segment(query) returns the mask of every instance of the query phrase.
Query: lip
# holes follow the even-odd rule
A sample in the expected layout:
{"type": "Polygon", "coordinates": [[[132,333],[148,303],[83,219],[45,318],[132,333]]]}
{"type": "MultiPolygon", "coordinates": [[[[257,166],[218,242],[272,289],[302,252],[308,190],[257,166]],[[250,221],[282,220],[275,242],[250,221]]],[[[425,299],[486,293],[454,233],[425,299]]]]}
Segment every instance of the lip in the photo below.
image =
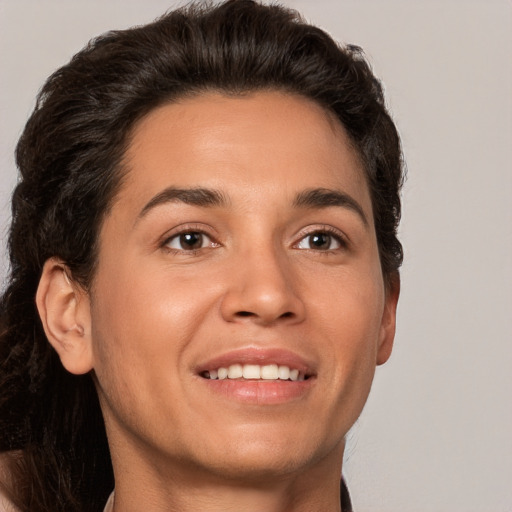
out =
{"type": "Polygon", "coordinates": [[[256,364],[260,365],[273,364],[282,365],[297,369],[302,373],[312,376],[316,376],[315,364],[301,356],[287,349],[275,348],[262,348],[248,347],[231,351],[212,358],[196,366],[195,371],[198,375],[208,370],[216,369],[222,367],[228,367],[233,364],[256,364]]]}
{"type": "Polygon", "coordinates": [[[231,351],[212,358],[205,362],[198,365],[195,370],[201,385],[204,385],[208,392],[230,401],[256,405],[276,405],[303,399],[309,392],[316,381],[315,365],[301,356],[289,350],[277,348],[267,348],[263,349],[250,347],[231,351]],[[301,372],[308,375],[308,379],[301,381],[228,379],[216,380],[201,377],[202,373],[208,370],[229,366],[237,363],[242,364],[256,364],[260,365],[271,364],[283,365],[297,369],[301,372]]]}

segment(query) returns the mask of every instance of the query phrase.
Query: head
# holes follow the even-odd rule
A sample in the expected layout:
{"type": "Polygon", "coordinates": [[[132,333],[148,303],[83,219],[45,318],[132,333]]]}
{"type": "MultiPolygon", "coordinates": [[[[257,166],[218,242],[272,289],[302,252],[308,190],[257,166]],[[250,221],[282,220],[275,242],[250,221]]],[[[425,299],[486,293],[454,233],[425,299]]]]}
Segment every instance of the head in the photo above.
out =
{"type": "MultiPolygon", "coordinates": [[[[386,294],[397,294],[402,253],[396,234],[400,213],[399,193],[402,181],[402,163],[398,134],[385,108],[381,87],[357,47],[340,47],[322,31],[303,22],[296,13],[276,6],[264,6],[243,0],[237,0],[212,8],[193,7],[172,12],[151,24],[124,31],[112,32],[96,39],[47,80],[17,148],[17,162],[22,176],[13,196],[13,221],[10,235],[11,281],[2,301],[2,360],[12,393],[5,393],[1,406],[7,429],[3,448],[22,448],[34,451],[34,458],[75,447],[68,473],[70,482],[79,482],[77,495],[87,495],[96,484],[91,476],[96,468],[110,475],[108,452],[92,376],[87,367],[77,368],[73,375],[63,369],[56,351],[49,344],[33,300],[46,262],[52,261],[85,297],[93,296],[96,278],[101,269],[102,233],[130,181],[135,142],[141,142],[141,129],[165,111],[170,117],[184,114],[178,110],[186,105],[215,117],[219,112],[200,102],[224,102],[227,109],[262,101],[267,105],[302,105],[306,117],[318,119],[323,116],[349,149],[367,193],[371,226],[375,236],[380,275],[386,294]],[[103,436],[96,453],[90,453],[99,431],[103,436]],[[45,453],[34,448],[40,445],[47,444],[45,453]]],[[[111,475],[98,490],[101,500],[112,484],[111,475]]]]}

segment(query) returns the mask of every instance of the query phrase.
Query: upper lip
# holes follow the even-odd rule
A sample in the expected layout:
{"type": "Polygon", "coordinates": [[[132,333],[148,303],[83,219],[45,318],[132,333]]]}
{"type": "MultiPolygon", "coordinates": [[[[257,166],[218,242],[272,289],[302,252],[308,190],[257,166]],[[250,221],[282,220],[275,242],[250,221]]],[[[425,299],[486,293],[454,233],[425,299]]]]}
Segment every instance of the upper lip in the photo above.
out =
{"type": "Polygon", "coordinates": [[[315,365],[310,361],[296,353],[287,349],[277,348],[267,348],[247,347],[234,350],[215,356],[208,360],[197,365],[195,369],[198,374],[223,367],[227,368],[231,365],[236,364],[253,364],[262,365],[274,364],[286,366],[292,369],[297,369],[302,373],[309,376],[315,375],[315,365]]]}

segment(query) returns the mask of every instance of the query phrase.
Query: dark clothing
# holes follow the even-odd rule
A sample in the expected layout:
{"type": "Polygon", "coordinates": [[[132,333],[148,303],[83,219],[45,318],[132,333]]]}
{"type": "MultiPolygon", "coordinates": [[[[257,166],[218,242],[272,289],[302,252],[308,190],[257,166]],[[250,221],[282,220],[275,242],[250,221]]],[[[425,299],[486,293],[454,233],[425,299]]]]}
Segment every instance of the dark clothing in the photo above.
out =
{"type": "Polygon", "coordinates": [[[342,512],[353,512],[351,501],[347,486],[346,487],[345,481],[341,478],[340,485],[340,496],[341,508],[342,512]]]}

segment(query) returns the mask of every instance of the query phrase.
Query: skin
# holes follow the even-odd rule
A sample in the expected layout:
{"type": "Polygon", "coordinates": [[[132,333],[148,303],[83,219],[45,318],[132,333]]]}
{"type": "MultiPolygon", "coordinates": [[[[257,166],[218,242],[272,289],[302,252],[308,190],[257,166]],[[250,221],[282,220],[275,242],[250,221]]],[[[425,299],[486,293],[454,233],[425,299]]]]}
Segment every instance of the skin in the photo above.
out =
{"type": "Polygon", "coordinates": [[[100,231],[98,266],[91,289],[87,293],[69,279],[63,263],[53,259],[46,263],[36,299],[47,334],[69,372],[82,373],[93,370],[108,433],[116,480],[115,511],[221,510],[282,512],[286,511],[339,510],[339,483],[345,435],[358,417],[368,396],[376,365],[384,363],[390,355],[394,334],[398,287],[385,289],[380,265],[369,193],[360,162],[341,124],[317,104],[303,98],[276,92],[260,92],[237,97],[211,93],[156,108],[136,125],[125,157],[126,179],[100,231]],[[251,403],[229,393],[212,392],[211,383],[196,373],[202,363],[239,348],[265,351],[270,347],[289,351],[307,363],[311,376],[302,392],[273,404],[265,394],[251,403]],[[177,199],[162,201],[162,192],[170,187],[216,189],[225,201],[221,204],[195,205],[177,199]],[[350,197],[353,205],[297,204],[297,195],[317,188],[333,190],[350,197]],[[197,249],[191,250],[178,235],[201,231],[197,249]],[[313,235],[320,235],[322,243],[315,245],[313,235]]]}

